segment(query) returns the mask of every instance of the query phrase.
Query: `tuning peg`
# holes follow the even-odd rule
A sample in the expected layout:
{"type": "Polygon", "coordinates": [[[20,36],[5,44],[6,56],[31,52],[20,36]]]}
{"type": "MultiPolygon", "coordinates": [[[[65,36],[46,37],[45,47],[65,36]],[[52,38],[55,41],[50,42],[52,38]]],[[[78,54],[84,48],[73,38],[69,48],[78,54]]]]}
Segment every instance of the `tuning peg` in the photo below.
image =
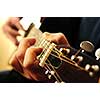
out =
{"type": "Polygon", "coordinates": [[[55,83],[66,83],[63,81],[59,82],[55,81],[55,83]]]}
{"type": "Polygon", "coordinates": [[[45,74],[49,76],[48,77],[50,80],[51,78],[55,73],[55,71],[51,71],[47,70],[46,69],[45,74]]]}
{"type": "Polygon", "coordinates": [[[85,70],[88,71],[89,71],[89,74],[92,78],[99,70],[99,66],[97,65],[91,65],[87,64],[85,67],[85,70]]]}
{"type": "Polygon", "coordinates": [[[89,72],[90,77],[93,77],[94,75],[94,73],[93,72],[89,72]]]}
{"type": "Polygon", "coordinates": [[[96,59],[97,60],[99,60],[100,56],[100,48],[98,48],[95,53],[96,59]]]}
{"type": "Polygon", "coordinates": [[[85,70],[88,71],[89,70],[91,66],[88,64],[85,66],[85,70]]]}
{"type": "Polygon", "coordinates": [[[94,50],[94,46],[91,42],[87,41],[83,41],[82,43],[81,41],[80,48],[88,52],[92,52],[94,50]]]}
{"type": "Polygon", "coordinates": [[[81,51],[84,52],[84,50],[88,52],[92,52],[94,48],[94,46],[91,42],[87,41],[83,41],[82,43],[81,41],[80,48],[73,56],[73,57],[70,58],[73,60],[74,60],[81,51]]]}
{"type": "Polygon", "coordinates": [[[49,70],[47,70],[46,69],[45,74],[48,74],[49,72],[49,70]]]}
{"type": "Polygon", "coordinates": [[[97,65],[92,65],[91,68],[96,72],[100,71],[99,70],[99,66],[97,65]]]}
{"type": "Polygon", "coordinates": [[[70,53],[70,49],[66,48],[60,48],[60,50],[64,55],[68,55],[70,53]]]}
{"type": "Polygon", "coordinates": [[[51,79],[52,75],[48,75],[48,78],[51,79]]]}
{"type": "Polygon", "coordinates": [[[55,71],[50,71],[51,75],[54,75],[55,73],[55,71]]]}

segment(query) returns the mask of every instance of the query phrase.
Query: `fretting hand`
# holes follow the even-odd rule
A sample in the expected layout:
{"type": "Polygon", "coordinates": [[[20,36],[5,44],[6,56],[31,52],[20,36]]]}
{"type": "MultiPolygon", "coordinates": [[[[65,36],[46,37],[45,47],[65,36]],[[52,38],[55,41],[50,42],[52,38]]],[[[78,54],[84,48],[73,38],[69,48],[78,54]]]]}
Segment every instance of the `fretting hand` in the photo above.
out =
{"type": "MultiPolygon", "coordinates": [[[[20,43],[17,50],[13,56],[10,62],[10,64],[14,66],[14,70],[15,69],[21,73],[26,77],[32,80],[42,81],[46,81],[47,80],[47,76],[44,73],[44,68],[40,67],[39,64],[39,60],[37,58],[38,55],[42,52],[43,48],[39,48],[35,47],[34,46],[36,40],[35,38],[31,38],[27,37],[28,38],[24,38],[20,43]]],[[[64,45],[69,46],[69,44],[67,40],[63,34],[62,33],[58,33],[52,34],[48,33],[46,34],[45,34],[44,38],[57,44],[58,45],[64,45]]]]}

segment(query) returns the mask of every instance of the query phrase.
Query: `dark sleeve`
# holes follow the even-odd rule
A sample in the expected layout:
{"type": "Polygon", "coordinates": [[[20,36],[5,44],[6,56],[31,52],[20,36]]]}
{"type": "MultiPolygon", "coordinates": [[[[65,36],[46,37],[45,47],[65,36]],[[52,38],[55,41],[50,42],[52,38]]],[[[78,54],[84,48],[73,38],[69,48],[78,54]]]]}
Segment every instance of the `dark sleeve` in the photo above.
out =
{"type": "Polygon", "coordinates": [[[75,41],[76,37],[77,39],[79,28],[80,22],[80,18],[78,17],[49,17],[45,18],[45,19],[42,24],[40,28],[41,31],[42,29],[42,32],[46,32],[45,31],[53,33],[61,32],[64,33],[64,34],[67,38],[71,45],[73,45],[75,41]]]}

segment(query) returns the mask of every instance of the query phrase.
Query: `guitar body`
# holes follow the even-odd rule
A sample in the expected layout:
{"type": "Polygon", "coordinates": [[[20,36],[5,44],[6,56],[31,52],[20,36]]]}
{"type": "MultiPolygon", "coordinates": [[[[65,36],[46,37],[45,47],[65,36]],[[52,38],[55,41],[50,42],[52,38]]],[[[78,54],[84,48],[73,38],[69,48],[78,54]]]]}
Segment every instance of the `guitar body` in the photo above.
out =
{"type": "MultiPolygon", "coordinates": [[[[75,53],[78,51],[72,48],[67,48],[70,49],[70,54],[69,54],[65,56],[69,58],[69,62],[67,59],[67,62],[62,60],[61,61],[61,57],[58,58],[54,57],[53,58],[50,54],[48,58],[50,62],[55,69],[62,80],[61,82],[72,83],[97,83],[99,78],[99,75],[100,71],[96,72],[95,74],[95,71],[93,76],[92,77],[89,73],[92,71],[90,70],[91,71],[87,71],[86,72],[85,67],[87,64],[93,65],[97,65],[100,66],[100,63],[86,54],[84,53],[79,53],[78,57],[79,56],[82,56],[83,58],[82,62],[78,63],[78,66],[76,61],[76,64],[73,64],[73,62],[70,62],[73,60],[70,60],[71,56],[75,54],[75,53]],[[57,67],[58,65],[58,69],[57,67]]],[[[51,82],[55,82],[55,78],[53,77],[49,80],[51,80],[51,82]]]]}
{"type": "Polygon", "coordinates": [[[64,82],[71,83],[94,83],[98,82],[98,78],[96,77],[91,77],[90,78],[89,73],[86,72],[77,68],[76,67],[71,65],[68,63],[63,62],[62,66],[60,66],[62,67],[58,69],[58,72],[64,82]]]}

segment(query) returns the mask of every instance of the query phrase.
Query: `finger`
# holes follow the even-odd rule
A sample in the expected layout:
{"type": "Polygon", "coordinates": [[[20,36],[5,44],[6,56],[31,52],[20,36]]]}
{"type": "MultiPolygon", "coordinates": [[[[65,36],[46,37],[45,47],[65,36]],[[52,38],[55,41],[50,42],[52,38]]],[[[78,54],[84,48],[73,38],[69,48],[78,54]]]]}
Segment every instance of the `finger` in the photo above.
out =
{"type": "Polygon", "coordinates": [[[54,33],[54,37],[53,35],[55,42],[56,40],[57,44],[67,44],[65,45],[69,46],[68,40],[67,39],[64,35],[63,33],[56,33],[55,35],[54,33]]]}
{"type": "Polygon", "coordinates": [[[24,30],[21,24],[20,23],[20,18],[18,17],[12,17],[10,22],[9,23],[9,24],[14,26],[19,30],[24,30]]]}
{"type": "Polygon", "coordinates": [[[23,66],[19,59],[16,57],[16,52],[11,58],[9,62],[10,66],[11,64],[15,70],[22,73],[25,72],[23,70],[23,66]]]}
{"type": "Polygon", "coordinates": [[[9,65],[10,63],[13,67],[14,65],[14,68],[20,72],[22,71],[23,63],[24,55],[27,48],[35,43],[35,39],[33,38],[28,38],[23,40],[18,48],[18,50],[14,53],[9,62],[9,65]],[[24,48],[24,46],[25,46],[25,47],[24,48]]]}
{"type": "Polygon", "coordinates": [[[18,30],[24,30],[23,26],[19,23],[21,22],[16,22],[15,25],[18,30]]]}
{"type": "Polygon", "coordinates": [[[25,67],[29,67],[33,65],[34,66],[38,65],[39,62],[37,60],[37,55],[38,55],[42,52],[42,48],[35,48],[32,47],[28,48],[25,54],[24,60],[23,63],[24,68],[25,67]]]}
{"type": "Polygon", "coordinates": [[[7,33],[6,35],[17,47],[19,43],[15,36],[11,35],[7,33]]]}
{"type": "Polygon", "coordinates": [[[39,67],[36,69],[31,69],[33,68],[30,69],[24,68],[24,75],[28,78],[32,80],[35,80],[41,82],[48,82],[49,81],[47,75],[46,77],[45,72],[43,68],[39,67]]]}
{"type": "Polygon", "coordinates": [[[14,29],[8,25],[4,25],[3,29],[5,33],[8,33],[14,36],[16,36],[20,35],[17,30],[14,29]]]}
{"type": "Polygon", "coordinates": [[[62,44],[67,44],[65,45],[69,46],[69,44],[66,38],[63,33],[51,33],[53,34],[46,32],[44,34],[44,38],[59,45],[62,44]]]}
{"type": "Polygon", "coordinates": [[[29,37],[31,38],[24,38],[20,43],[18,47],[18,49],[16,53],[17,58],[23,63],[25,53],[27,49],[28,48],[33,45],[34,45],[35,41],[36,41],[35,38],[29,37]]]}
{"type": "Polygon", "coordinates": [[[42,80],[47,80],[47,77],[43,74],[45,73],[43,67],[42,69],[39,65],[39,60],[37,60],[37,55],[39,55],[42,51],[44,49],[40,48],[37,48],[32,47],[28,48],[25,54],[25,55],[23,63],[24,70],[25,76],[29,77],[31,79],[42,81],[40,80],[44,81],[42,80]]]}

